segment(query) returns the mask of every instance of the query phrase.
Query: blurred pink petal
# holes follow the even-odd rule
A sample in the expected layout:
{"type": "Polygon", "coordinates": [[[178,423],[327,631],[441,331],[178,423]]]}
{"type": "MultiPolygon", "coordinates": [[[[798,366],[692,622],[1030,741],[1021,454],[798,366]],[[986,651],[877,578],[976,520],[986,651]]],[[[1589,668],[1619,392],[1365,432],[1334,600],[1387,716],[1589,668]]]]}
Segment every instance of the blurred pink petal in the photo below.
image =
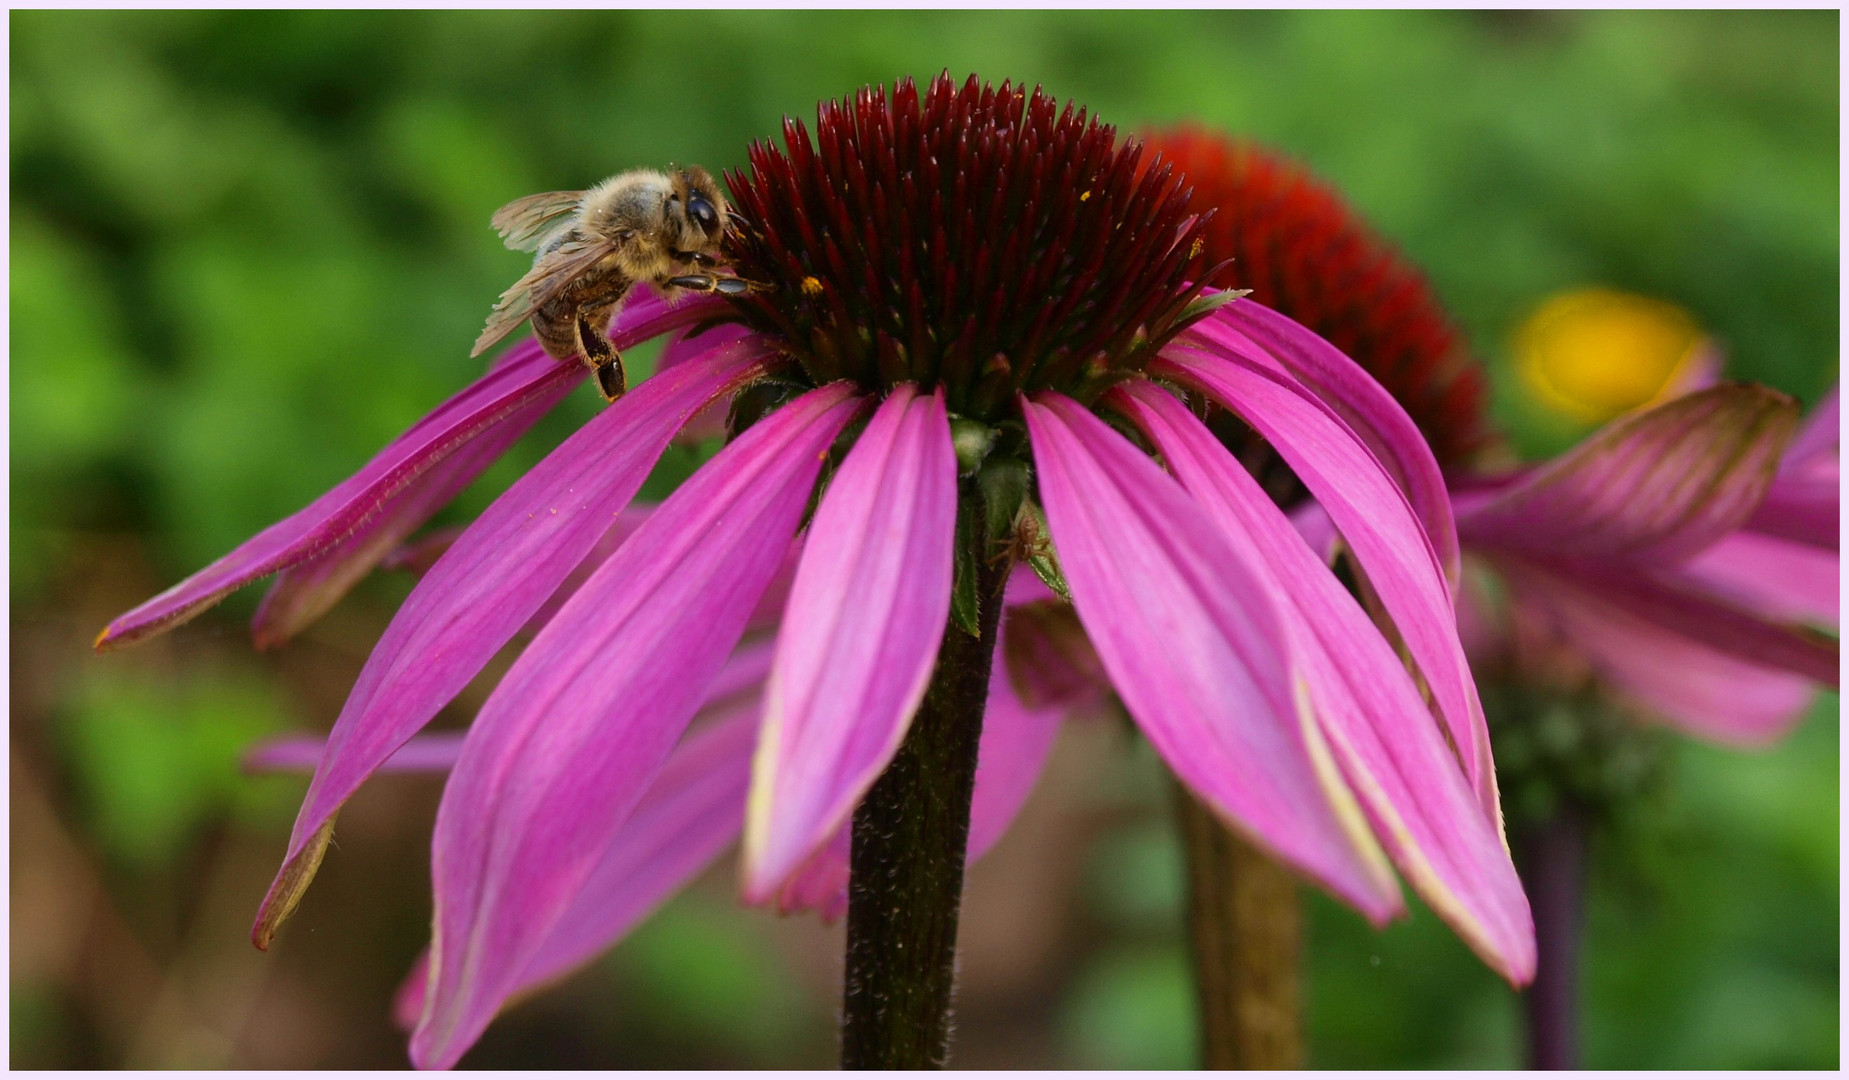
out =
{"type": "Polygon", "coordinates": [[[1840,621],[1840,554],[1834,547],[1825,549],[1744,530],[1728,536],[1678,568],[1677,573],[1692,580],[1698,586],[1740,606],[1776,620],[1837,626],[1840,621]]]}
{"type": "MultiPolygon", "coordinates": [[[[1344,424],[1297,385],[1252,363],[1247,352],[1218,356],[1193,350],[1171,350],[1156,367],[1236,412],[1272,444],[1329,515],[1391,619],[1391,623],[1436,700],[1438,713],[1483,809],[1493,819],[1500,813],[1486,720],[1456,629],[1453,594],[1427,531],[1378,457],[1344,424]]],[[[1409,459],[1419,456],[1409,447],[1400,456],[1409,459]]]]}
{"type": "MultiPolygon", "coordinates": [[[[754,716],[761,686],[770,671],[771,649],[766,642],[743,644],[726,663],[708,691],[707,709],[720,710],[736,707],[740,696],[748,694],[754,716]]],[[[324,753],[327,740],[322,735],[280,735],[255,744],[246,752],[241,765],[247,773],[312,772],[324,753]]],[[[465,730],[417,735],[400,747],[377,771],[384,773],[446,773],[455,763],[466,735],[465,730]]]]}
{"type": "Polygon", "coordinates": [[[1729,743],[1760,746],[1780,738],[1802,717],[1817,690],[1808,678],[1744,661],[1725,642],[1705,641],[1684,633],[1698,624],[1640,617],[1635,610],[1613,602],[1602,588],[1584,588],[1565,576],[1545,571],[1523,561],[1504,568],[1516,601],[1526,611],[1546,614],[1565,638],[1581,648],[1604,677],[1651,712],[1692,734],[1729,743]]]}
{"type": "Polygon", "coordinates": [[[1760,386],[1723,384],[1614,421],[1562,456],[1531,470],[1516,481],[1482,496],[1460,496],[1457,502],[1459,532],[1471,546],[1555,557],[1596,557],[1651,562],[1688,558],[1744,524],[1765,497],[1799,416],[1791,399],[1760,386]]]}
{"type": "Polygon", "coordinates": [[[493,503],[428,572],[401,607],[367,661],[329,737],[328,749],[299,813],[285,861],[260,908],[252,939],[262,949],[292,910],[317,869],[339,807],[371,772],[461,690],[545,601],[627,506],[675,430],[707,402],[762,372],[765,351],[723,350],[640,385],[587,423],[493,503]]]}
{"type": "MultiPolygon", "coordinates": [[[[474,1041],[545,943],[619,832],[709,690],[800,523],[827,449],[864,404],[844,382],[809,392],[761,421],[699,470],[580,588],[514,664],[478,715],[439,807],[433,841],[434,917],[429,1004],[410,1045],[420,1067],[448,1067],[474,1041]]],[[[630,397],[652,384],[711,366],[696,360],[643,383],[630,397]]]]}
{"type": "MultiPolygon", "coordinates": [[[[1626,624],[1648,623],[1752,665],[1797,675],[1832,688],[1839,684],[1839,641],[1816,631],[1770,621],[1754,613],[1688,589],[1686,582],[1674,573],[1648,574],[1598,563],[1504,559],[1498,561],[1506,576],[1526,583],[1523,593],[1531,599],[1539,592],[1536,581],[1571,592],[1576,613],[1595,607],[1626,624]]],[[[1581,618],[1574,625],[1585,625],[1588,620],[1581,618]]]]}
{"type": "Polygon", "coordinates": [[[957,465],[941,391],[924,397],[903,383],[887,396],[832,479],[812,521],[787,607],[770,681],[744,836],[744,894],[748,902],[763,902],[848,819],[855,805],[897,750],[928,685],[949,610],[957,500],[957,465]]]}
{"type": "MultiPolygon", "coordinates": [[[[293,735],[269,739],[255,745],[246,752],[242,764],[244,770],[251,773],[312,772],[323,756],[327,739],[314,735],[293,735]]],[[[459,753],[465,733],[457,731],[419,735],[406,742],[375,770],[384,773],[445,773],[452,767],[459,753]]]]}
{"type": "Polygon", "coordinates": [[[851,843],[852,821],[844,823],[792,873],[787,876],[774,895],[777,911],[786,915],[814,909],[825,922],[835,922],[846,913],[849,899],[848,889],[851,870],[851,843]]]}
{"type": "Polygon", "coordinates": [[[1115,390],[1103,400],[1136,422],[1189,492],[1213,518],[1246,565],[1266,569],[1296,657],[1301,662],[1318,719],[1350,785],[1365,808],[1383,845],[1420,895],[1493,968],[1518,985],[1532,980],[1535,966],[1534,930],[1527,903],[1501,836],[1499,819],[1483,812],[1428,707],[1399,660],[1354,599],[1305,542],[1262,489],[1180,400],[1144,381],[1115,390]]]}
{"type": "Polygon", "coordinates": [[[1129,712],[1176,775],[1233,827],[1380,923],[1403,910],[1396,883],[1301,696],[1303,677],[1284,650],[1284,628],[1267,588],[1174,481],[1125,439],[1073,400],[1044,392],[1024,406],[1050,531],[1081,619],[1129,712]]]}
{"type": "MultiPolygon", "coordinates": [[[[529,423],[585,377],[584,370],[552,360],[534,342],[517,347],[506,361],[420,420],[352,476],[293,515],[265,529],[227,555],[168,590],[112,621],[96,639],[97,649],[119,648],[164,631],[188,620],[242,585],[323,554],[385,515],[396,526],[430,491],[416,482],[477,437],[509,420],[529,423]]],[[[457,474],[447,473],[437,479],[438,489],[453,484],[457,474]]]]}
{"type": "Polygon", "coordinates": [[[1837,449],[1840,444],[1840,387],[1835,385],[1808,413],[1788,447],[1781,463],[1781,474],[1799,472],[1819,461],[1827,461],[1833,468],[1837,459],[1837,449]]]}
{"type": "Polygon", "coordinates": [[[1006,615],[998,644],[997,667],[992,671],[979,748],[968,841],[968,861],[973,862],[991,850],[1012,824],[1038,780],[1067,710],[1061,706],[1030,708],[1015,694],[1010,680],[1000,668],[1002,648],[1006,646],[1009,632],[1006,615]]]}
{"type": "Polygon", "coordinates": [[[1781,473],[1771,485],[1764,498],[1745,525],[1750,530],[1836,553],[1840,545],[1840,477],[1833,461],[1825,462],[1814,459],[1807,467],[1788,473],[1781,473]]]}
{"type": "MultiPolygon", "coordinates": [[[[714,710],[719,714],[675,749],[615,839],[586,879],[584,886],[507,995],[513,998],[562,976],[606,950],[707,867],[735,840],[741,827],[756,727],[757,703],[754,699],[714,710]]],[[[429,956],[421,954],[394,1001],[394,1017],[405,1030],[414,1029],[424,1010],[429,956]]]]}

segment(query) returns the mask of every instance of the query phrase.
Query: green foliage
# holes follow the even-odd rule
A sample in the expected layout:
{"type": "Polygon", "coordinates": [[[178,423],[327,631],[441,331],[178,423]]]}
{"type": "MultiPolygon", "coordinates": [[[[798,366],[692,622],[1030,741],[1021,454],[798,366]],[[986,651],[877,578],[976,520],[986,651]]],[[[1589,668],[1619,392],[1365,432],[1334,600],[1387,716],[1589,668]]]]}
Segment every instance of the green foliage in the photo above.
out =
{"type": "Polygon", "coordinates": [[[80,800],[89,817],[89,831],[114,861],[144,869],[171,863],[204,824],[226,818],[272,827],[288,820],[297,791],[249,783],[238,768],[243,753],[257,740],[287,726],[270,687],[249,675],[202,675],[178,684],[124,676],[94,679],[59,729],[80,800]]]}
{"type": "MultiPolygon", "coordinates": [[[[467,353],[494,298],[524,267],[486,227],[492,210],[515,195],[587,184],[629,165],[683,161],[736,169],[749,142],[863,84],[947,71],[1039,83],[1126,128],[1194,120],[1271,142],[1333,182],[1425,269],[1493,368],[1498,412],[1530,453],[1554,449],[1577,433],[1533,411],[1502,366],[1506,333],[1550,290],[1603,283],[1688,306],[1727,346],[1733,375],[1764,380],[1812,401],[1838,376],[1838,18],[1833,12],[390,12],[24,11],[11,13],[11,565],[15,609],[44,599],[66,536],[91,531],[141,535],[160,579],[173,582],[323,491],[481,368],[467,353]]],[[[1758,756],[1677,743],[1665,820],[1601,850],[1587,967],[1589,1065],[1827,1067],[1837,1061],[1838,751],[1832,698],[1790,743],[1758,756]]],[[[87,668],[57,736],[93,835],[112,856],[146,865],[172,856],[203,824],[260,809],[232,764],[246,741],[281,724],[271,690],[237,675],[182,686],[106,680],[87,668]]],[[[1328,901],[1313,899],[1308,994],[1315,1065],[1512,1065],[1519,1052],[1514,998],[1428,911],[1379,934],[1328,901]]],[[[1069,1064],[1186,1065],[1192,1056],[1172,843],[1145,828],[1107,844],[1091,899],[1120,939],[1091,960],[1065,1004],[1069,1064]]],[[[720,915],[673,907],[620,953],[668,1022],[726,1039],[739,1054],[775,1058],[796,1019],[756,943],[720,915]]],[[[543,424],[450,512],[464,520],[599,405],[588,389],[543,424]]],[[[702,460],[699,451],[671,451],[644,492],[664,496],[702,460]]],[[[37,1000],[15,996],[15,1027],[44,1028],[37,1000]]],[[[1161,783],[1142,783],[1130,796],[1165,813],[1161,783]]]]}

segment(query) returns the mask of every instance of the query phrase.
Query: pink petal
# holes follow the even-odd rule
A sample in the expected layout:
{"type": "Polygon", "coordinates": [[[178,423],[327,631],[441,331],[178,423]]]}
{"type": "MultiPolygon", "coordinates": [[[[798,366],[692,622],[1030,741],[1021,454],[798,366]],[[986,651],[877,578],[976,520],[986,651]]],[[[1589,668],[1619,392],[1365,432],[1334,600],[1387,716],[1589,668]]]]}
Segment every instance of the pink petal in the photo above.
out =
{"type": "Polygon", "coordinates": [[[1486,720],[1456,629],[1453,599],[1444,568],[1429,539],[1431,523],[1422,524],[1381,462],[1345,425],[1288,378],[1253,365],[1247,352],[1216,356],[1186,349],[1170,349],[1152,369],[1168,373],[1238,413],[1273,445],[1333,520],[1434,697],[1441,718],[1485,812],[1495,819],[1500,813],[1486,720]]]}
{"type": "Polygon", "coordinates": [[[811,524],[787,607],[771,676],[743,843],[746,901],[761,902],[836,832],[897,750],[926,690],[949,612],[957,499],[957,466],[942,392],[920,397],[909,384],[901,384],[888,395],[831,481],[811,524]]]}
{"type": "Polygon", "coordinates": [[[1430,448],[1403,407],[1364,369],[1332,345],[1288,317],[1247,298],[1236,301],[1189,329],[1199,338],[1232,349],[1259,369],[1279,376],[1307,391],[1351,428],[1395,482],[1424,527],[1450,582],[1455,585],[1459,572],[1459,549],[1445,482],[1430,448]]]}
{"type": "MultiPolygon", "coordinates": [[[[1027,708],[1014,693],[1009,680],[999,666],[992,674],[982,729],[972,803],[967,859],[971,864],[987,853],[1012,824],[1041,772],[1066,710],[1060,707],[1027,708]]],[[[785,913],[815,908],[827,922],[838,919],[847,910],[852,826],[848,821],[803,865],[778,894],[778,909],[785,913]]],[[[1046,591],[1031,572],[1022,568],[1009,583],[1010,596],[1046,591]],[[1016,589],[1022,575],[1033,580],[1031,586],[1016,589]]],[[[997,662],[1007,653],[1011,619],[1005,615],[998,633],[997,662]]],[[[1094,699],[1101,691],[1098,685],[1086,688],[1094,699]]],[[[1070,698],[1073,689],[1067,686],[1063,692],[1070,698]]]]}
{"type": "MultiPolygon", "coordinates": [[[[413,1061],[424,1067],[447,1067],[478,1036],[579,894],[700,704],[783,558],[832,441],[863,407],[848,384],[838,383],[809,393],[766,417],[699,470],[586,582],[523,653],[482,708],[439,806],[433,842],[434,913],[430,1002],[411,1043],[413,1061]]],[[[670,379],[703,366],[695,361],[659,377],[670,379]]]]}
{"type": "Polygon", "coordinates": [[[1285,652],[1285,632],[1265,582],[1243,563],[1196,503],[1128,441],[1070,399],[1046,392],[1024,405],[1046,516],[1076,609],[1129,712],[1176,774],[1235,828],[1380,922],[1402,910],[1397,885],[1299,695],[1302,677],[1285,652]]]}
{"type": "MultiPolygon", "coordinates": [[[[722,713],[676,748],[549,937],[529,963],[508,996],[520,995],[561,977],[608,949],[708,866],[740,833],[756,730],[757,702],[755,698],[716,710],[722,713]]],[[[402,1028],[413,1029],[423,1013],[427,988],[428,953],[420,956],[394,1001],[394,1017],[402,1028]]]]}
{"type": "Polygon", "coordinates": [[[1504,560],[1503,571],[1511,586],[1512,601],[1528,611],[1542,613],[1593,662],[1603,676],[1645,708],[1691,734],[1726,743],[1760,746],[1780,738],[1803,716],[1815,694],[1815,685],[1801,676],[1745,661],[1722,645],[1692,637],[1657,619],[1641,617],[1626,606],[1609,602],[1612,597],[1601,588],[1581,588],[1566,575],[1545,571],[1522,560],[1504,560]]]}
{"type": "Polygon", "coordinates": [[[1259,486],[1179,400],[1146,382],[1136,382],[1109,393],[1103,402],[1127,415],[1149,438],[1176,476],[1218,525],[1244,565],[1265,569],[1305,677],[1318,719],[1343,772],[1373,822],[1376,835],[1421,896],[1495,969],[1519,985],[1534,977],[1535,947],[1533,924],[1521,884],[1502,841],[1499,821],[1483,812],[1423,699],[1393,650],[1358,604],[1259,486]]]}
{"type": "Polygon", "coordinates": [[[1788,397],[1758,386],[1727,383],[1614,421],[1572,450],[1487,495],[1457,500],[1459,531],[1474,546],[1553,557],[1619,558],[1639,562],[1661,562],[1689,557],[1745,523],[1768,493],[1783,449],[1797,424],[1797,407],[1788,397]]]}
{"type": "MultiPolygon", "coordinates": [[[[585,377],[581,369],[552,360],[534,344],[519,346],[508,359],[408,429],[359,471],[297,513],[273,525],[198,573],[111,622],[95,641],[99,650],[123,647],[179,625],[247,583],[323,554],[383,516],[395,523],[409,511],[405,505],[429,494],[417,481],[475,438],[511,419],[528,422],[585,377]]],[[[437,480],[439,489],[454,476],[437,480]]]]}
{"type": "Polygon", "coordinates": [[[646,381],[590,421],[498,499],[439,560],[413,590],[374,649],[329,736],[328,749],[299,813],[284,864],[259,910],[252,940],[264,948],[312,879],[330,837],[334,815],[359,784],[471,680],[585,556],[635,494],[676,429],[707,402],[763,372],[768,351],[736,349],[721,352],[646,381]]]}
{"type": "Polygon", "coordinates": [[[1777,621],[1817,623],[1834,627],[1840,623],[1840,554],[1834,547],[1827,549],[1795,543],[1754,532],[1741,531],[1724,538],[1678,569],[1680,574],[1693,580],[1698,586],[1745,609],[1777,621]]]}
{"type": "Polygon", "coordinates": [[[575,386],[575,380],[562,384],[521,407],[408,484],[386,509],[318,554],[280,571],[253,618],[252,633],[258,649],[277,647],[326,612],[391,551],[495,462],[575,386]]]}

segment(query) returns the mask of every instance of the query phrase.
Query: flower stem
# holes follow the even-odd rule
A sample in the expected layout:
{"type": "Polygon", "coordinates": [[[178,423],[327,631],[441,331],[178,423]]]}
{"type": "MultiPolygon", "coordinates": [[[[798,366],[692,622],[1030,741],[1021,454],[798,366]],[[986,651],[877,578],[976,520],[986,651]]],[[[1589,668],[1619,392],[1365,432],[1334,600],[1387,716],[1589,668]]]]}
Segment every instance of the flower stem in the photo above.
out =
{"type": "MultiPolygon", "coordinates": [[[[970,635],[953,615],[946,628],[933,674],[922,704],[897,754],[857,809],[853,823],[841,1066],[848,1069],[918,1069],[943,1067],[947,1059],[957,929],[978,748],[1007,570],[1006,561],[990,563],[985,531],[979,526],[962,534],[971,548],[959,562],[975,576],[980,637],[970,635]]],[[[977,499],[972,485],[965,485],[964,501],[977,499]]],[[[978,504],[973,520],[983,520],[978,504]]]]}
{"type": "Polygon", "coordinates": [[[1295,878],[1271,858],[1233,834],[1210,810],[1177,782],[1175,801],[1186,861],[1189,892],[1188,925],[1196,985],[1202,1067],[1209,1069],[1299,1069],[1303,1064],[1303,1046],[1300,998],[1301,910],[1295,878]]]}
{"type": "Polygon", "coordinates": [[[1538,952],[1537,976],[1523,995],[1529,1039],[1529,1067],[1539,1070],[1579,1069],[1578,1016],[1578,957],[1584,905],[1588,828],[1584,817],[1569,806],[1542,823],[1515,836],[1520,871],[1532,906],[1538,952]]]}

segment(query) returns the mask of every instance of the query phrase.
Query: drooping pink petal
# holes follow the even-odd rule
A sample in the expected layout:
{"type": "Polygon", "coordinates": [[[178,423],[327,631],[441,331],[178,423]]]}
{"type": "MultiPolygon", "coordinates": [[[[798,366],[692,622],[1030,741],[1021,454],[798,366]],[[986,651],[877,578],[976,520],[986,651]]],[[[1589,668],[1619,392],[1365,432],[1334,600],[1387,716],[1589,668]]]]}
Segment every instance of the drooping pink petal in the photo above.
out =
{"type": "Polygon", "coordinates": [[[1108,393],[1103,402],[1125,414],[1144,432],[1183,485],[1217,524],[1244,564],[1267,571],[1295,653],[1304,670],[1316,715],[1346,778],[1367,812],[1384,847],[1422,897],[1489,964],[1517,985],[1531,980],[1536,962],[1533,924],[1521,884],[1500,835],[1500,822],[1484,813],[1419,692],[1392,649],[1357,603],[1259,486],[1180,401],[1145,381],[1108,393]]]}
{"type": "MultiPolygon", "coordinates": [[[[516,997],[559,978],[608,949],[715,860],[740,834],[756,729],[756,699],[722,708],[706,727],[690,735],[675,749],[625,825],[591,872],[580,892],[507,995],[516,997]]],[[[420,956],[394,1001],[394,1017],[403,1029],[413,1029],[424,1010],[428,971],[428,953],[420,956]]]]}
{"type": "Polygon", "coordinates": [[[424,575],[467,529],[467,525],[451,525],[432,530],[395,548],[380,560],[379,568],[383,570],[402,571],[418,576],[424,575]]]}
{"type": "MultiPolygon", "coordinates": [[[[1000,840],[1019,813],[1039,777],[1068,709],[1061,706],[1030,708],[1015,693],[1010,679],[999,668],[992,672],[979,747],[968,840],[968,858],[971,863],[983,856],[1000,840]]],[[[997,665],[1009,631],[1005,624],[999,633],[997,665]]]]}
{"type": "MultiPolygon", "coordinates": [[[[576,899],[705,696],[797,530],[828,447],[864,404],[846,383],[812,391],[760,421],[689,479],[573,596],[509,670],[478,715],[440,804],[433,838],[434,924],[429,1003],[411,1042],[412,1060],[424,1067],[448,1067],[479,1034],[576,899]]],[[[672,378],[702,366],[694,361],[656,378],[672,378]]]]}
{"type": "Polygon", "coordinates": [[[706,327],[689,327],[686,332],[674,335],[664,347],[657,365],[657,370],[668,370],[715,348],[736,342],[749,334],[750,330],[741,323],[720,323],[706,327]]]}
{"type": "Polygon", "coordinates": [[[1287,377],[1340,417],[1392,477],[1424,527],[1449,581],[1455,586],[1459,572],[1459,549],[1445,482],[1432,451],[1403,407],[1361,366],[1319,336],[1280,313],[1248,298],[1233,302],[1189,329],[1201,339],[1232,349],[1260,369],[1287,377]]]}
{"type": "Polygon", "coordinates": [[[1564,594],[1571,593],[1577,611],[1598,609],[1625,623],[1643,622],[1746,663],[1796,675],[1833,689],[1839,683],[1839,641],[1812,630],[1775,622],[1687,588],[1687,579],[1673,572],[1642,572],[1598,562],[1540,561],[1517,557],[1497,558],[1505,577],[1527,580],[1530,594],[1538,588],[1537,580],[1564,594]]]}
{"type": "Polygon", "coordinates": [[[1834,548],[1825,549],[1748,531],[1730,534],[1679,568],[1679,573],[1692,579],[1697,585],[1745,609],[1778,621],[1814,623],[1835,626],[1840,623],[1840,553],[1834,548]]]}
{"type": "Polygon", "coordinates": [[[781,915],[813,910],[826,922],[833,922],[845,915],[849,901],[848,887],[851,874],[851,841],[852,821],[844,823],[792,873],[788,875],[774,894],[775,906],[781,915]]]}
{"type": "MultiPolygon", "coordinates": [[[[538,632],[563,604],[654,510],[655,504],[635,503],[620,512],[615,521],[585,557],[527,622],[521,632],[529,636],[538,632]]],[[[405,570],[421,576],[465,530],[459,528],[438,531],[394,551],[381,562],[383,568],[405,570]]],[[[800,555],[801,538],[793,543],[784,563],[766,590],[748,625],[752,631],[773,628],[779,624],[800,555]]]]}
{"type": "Polygon", "coordinates": [[[1818,459],[1836,460],[1840,440],[1840,386],[1833,386],[1805,418],[1787,449],[1781,464],[1781,473],[1800,471],[1818,459]]]}
{"type": "Polygon", "coordinates": [[[516,983],[513,993],[520,993],[563,976],[607,949],[713,862],[740,834],[758,724],[759,703],[755,696],[724,709],[706,726],[678,745],[590,873],[579,892],[516,983]]]}
{"type": "Polygon", "coordinates": [[[1454,600],[1442,562],[1429,541],[1429,533],[1379,460],[1346,425],[1283,374],[1251,365],[1247,353],[1212,354],[1176,347],[1166,352],[1153,368],[1199,390],[1241,416],[1276,449],[1332,519],[1434,697],[1440,717],[1484,809],[1493,819],[1500,813],[1486,719],[1456,631],[1454,600]]]}
{"type": "Polygon", "coordinates": [[[1744,527],[1753,531],[1832,552],[1840,548],[1840,474],[1833,458],[1812,458],[1804,467],[1778,475],[1744,527]]]}
{"type": "Polygon", "coordinates": [[[1109,691],[1109,679],[1095,649],[1072,607],[1046,590],[1046,597],[1011,604],[1003,615],[1003,631],[999,636],[994,677],[1009,682],[1009,696],[1034,709],[1059,708],[1088,702],[1109,691]]]}
{"type": "Polygon", "coordinates": [[[1797,406],[1788,397],[1760,386],[1726,383],[1614,421],[1564,455],[1487,494],[1457,499],[1459,533],[1473,546],[1554,557],[1602,558],[1657,563],[1687,558],[1745,524],[1770,489],[1783,450],[1798,422],[1797,406]]]}
{"type": "Polygon", "coordinates": [[[334,814],[360,783],[464,687],[545,601],[627,506],[675,430],[704,404],[764,371],[768,351],[739,347],[720,351],[645,382],[590,421],[498,499],[437,562],[409,596],[371,654],[329,736],[328,749],[297,818],[287,856],[258,913],[252,940],[264,949],[312,879],[330,837],[334,814]]]}
{"type": "MultiPolygon", "coordinates": [[[[242,765],[245,771],[253,773],[311,772],[322,759],[327,739],[316,735],[292,735],[273,738],[259,743],[246,752],[242,765]]],[[[382,773],[446,773],[453,765],[460,750],[465,733],[457,731],[419,735],[406,742],[375,770],[382,773]]]]}
{"type": "Polygon", "coordinates": [[[1340,538],[1333,521],[1319,503],[1311,499],[1294,508],[1288,515],[1293,526],[1311,548],[1325,564],[1333,563],[1340,538]]]}
{"type": "Polygon", "coordinates": [[[380,512],[318,554],[281,570],[252,619],[252,634],[257,647],[264,650],[282,644],[327,611],[390,552],[494,463],[575,386],[575,380],[563,383],[525,404],[412,481],[380,512]]]}
{"type": "Polygon", "coordinates": [[[1246,566],[1186,492],[1121,436],[1070,399],[1044,392],[1024,407],[1049,526],[1077,611],[1128,711],[1180,779],[1235,828],[1379,922],[1402,910],[1397,885],[1303,698],[1303,676],[1291,662],[1278,613],[1265,583],[1246,566]]]}
{"type": "Polygon", "coordinates": [[[679,296],[672,300],[666,299],[651,290],[635,289],[625,301],[608,332],[612,344],[620,351],[638,344],[711,319],[724,317],[732,311],[731,305],[719,296],[679,296]]]}
{"type": "MultiPolygon", "coordinates": [[[[676,335],[665,346],[657,365],[657,370],[667,370],[706,351],[737,340],[749,333],[748,327],[735,323],[722,323],[714,326],[691,328],[688,335],[676,335]]],[[[714,402],[688,422],[676,438],[676,445],[691,445],[724,437],[732,399],[728,397],[714,402]]]]}
{"type": "Polygon", "coordinates": [[[1801,718],[1817,691],[1814,683],[1802,676],[1746,661],[1725,646],[1681,633],[1694,625],[1641,617],[1597,588],[1583,588],[1564,575],[1546,572],[1522,560],[1510,559],[1504,567],[1514,603],[1543,614],[1590,659],[1604,677],[1643,706],[1647,714],[1662,717],[1687,732],[1718,741],[1744,745],[1764,745],[1781,737],[1801,718]]]}
{"type": "MultiPolygon", "coordinates": [[[[766,641],[743,644],[730,658],[709,689],[706,709],[720,711],[736,707],[742,695],[755,705],[769,671],[772,652],[766,641]]],[[[312,772],[320,761],[327,743],[325,736],[300,734],[271,737],[254,745],[245,753],[241,767],[249,773],[312,772]]],[[[419,734],[404,744],[376,771],[384,773],[447,773],[459,755],[466,731],[419,734]]],[[[695,728],[702,726],[696,717],[695,728]]]]}
{"type": "Polygon", "coordinates": [[[585,376],[582,369],[556,362],[531,343],[514,349],[514,355],[419,421],[354,474],[295,514],[267,528],[216,562],[110,623],[94,643],[99,650],[123,647],[181,624],[243,585],[325,552],[382,516],[395,518],[405,510],[402,504],[424,492],[415,482],[479,436],[512,418],[523,418],[543,403],[554,402],[585,376]]]}
{"type": "Polygon", "coordinates": [[[746,824],[744,854],[745,898],[754,904],[772,896],[786,878],[842,827],[855,805],[897,750],[927,687],[949,610],[957,500],[957,463],[942,392],[920,397],[910,384],[901,384],[887,396],[832,479],[810,526],[787,607],[769,684],[746,824]]]}

